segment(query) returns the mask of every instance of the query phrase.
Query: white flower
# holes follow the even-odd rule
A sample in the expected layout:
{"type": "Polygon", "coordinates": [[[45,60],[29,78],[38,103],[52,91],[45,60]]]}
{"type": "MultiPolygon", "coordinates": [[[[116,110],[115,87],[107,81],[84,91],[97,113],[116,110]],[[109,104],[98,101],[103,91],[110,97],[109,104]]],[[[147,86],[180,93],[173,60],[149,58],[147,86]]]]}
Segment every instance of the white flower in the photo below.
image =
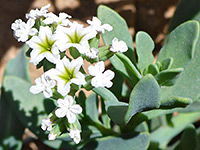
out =
{"type": "Polygon", "coordinates": [[[76,144],[78,144],[80,142],[81,138],[80,134],[80,130],[76,129],[70,129],[69,134],[69,136],[73,139],[76,144]]]}
{"type": "Polygon", "coordinates": [[[57,102],[59,108],[55,111],[55,115],[59,118],[62,118],[66,116],[68,120],[69,123],[74,123],[76,120],[76,115],[81,113],[82,111],[82,107],[81,109],[80,105],[76,104],[73,104],[74,100],[72,97],[73,96],[67,96],[63,99],[58,99],[57,102]]]}
{"type": "Polygon", "coordinates": [[[18,19],[14,21],[16,22],[12,23],[11,28],[11,29],[15,31],[15,30],[20,29],[20,25],[22,24],[22,20],[20,19],[18,19]]]}
{"type": "Polygon", "coordinates": [[[115,52],[125,52],[129,49],[128,48],[125,42],[123,41],[119,41],[116,37],[112,40],[112,44],[110,48],[110,51],[115,52]]]}
{"type": "Polygon", "coordinates": [[[57,135],[53,133],[51,133],[48,135],[48,139],[52,141],[56,139],[57,135]]]}
{"type": "Polygon", "coordinates": [[[48,75],[44,74],[43,75],[35,80],[36,85],[34,85],[30,88],[30,92],[34,94],[39,94],[37,93],[43,92],[44,96],[47,98],[51,97],[53,94],[51,89],[56,85],[56,82],[49,77],[48,75]]]}
{"type": "Polygon", "coordinates": [[[52,120],[51,122],[50,118],[46,119],[43,119],[42,121],[42,125],[41,126],[42,130],[43,130],[46,131],[44,130],[51,131],[52,127],[52,120]]]}
{"type": "Polygon", "coordinates": [[[52,13],[48,13],[46,16],[46,18],[43,22],[46,24],[50,24],[57,23],[58,25],[67,26],[71,23],[67,18],[71,18],[71,16],[65,13],[59,13],[59,17],[52,13]]]}
{"type": "Polygon", "coordinates": [[[12,30],[13,28],[15,38],[20,42],[20,41],[25,42],[28,40],[29,36],[33,36],[38,32],[36,28],[31,28],[34,26],[35,22],[33,19],[29,19],[26,24],[25,22],[24,22],[20,19],[16,20],[11,26],[12,30]]]}
{"type": "Polygon", "coordinates": [[[88,67],[88,70],[91,75],[94,76],[91,81],[91,85],[95,87],[105,87],[109,88],[111,87],[113,83],[109,80],[112,80],[114,77],[114,72],[110,70],[106,70],[103,74],[103,72],[105,69],[104,62],[102,61],[97,63],[93,66],[88,67]]]}
{"type": "Polygon", "coordinates": [[[99,53],[98,49],[94,48],[93,49],[92,47],[90,51],[86,52],[86,56],[90,58],[90,59],[94,59],[98,58],[98,53],[99,53]]]}
{"type": "Polygon", "coordinates": [[[26,42],[29,46],[30,47],[33,49],[30,54],[31,60],[29,61],[35,65],[36,65],[45,58],[50,62],[56,64],[57,61],[60,60],[59,50],[58,49],[55,43],[56,42],[55,38],[55,34],[53,34],[51,28],[47,26],[45,27],[41,26],[40,28],[39,35],[37,36],[33,36],[30,40],[26,42]]]}
{"type": "Polygon", "coordinates": [[[74,22],[70,24],[70,27],[68,27],[58,26],[56,32],[57,38],[58,40],[57,45],[61,51],[65,51],[67,49],[71,47],[75,47],[79,52],[79,53],[84,54],[89,50],[89,45],[88,40],[89,40],[95,37],[97,33],[95,30],[91,30],[88,28],[84,28],[83,25],[78,24],[77,22],[74,22]]]}
{"type": "Polygon", "coordinates": [[[65,96],[66,95],[70,92],[70,85],[73,83],[77,85],[83,85],[86,83],[85,78],[85,76],[79,71],[81,66],[83,65],[83,61],[82,57],[80,57],[71,61],[71,63],[65,56],[63,59],[57,62],[55,70],[54,68],[50,70],[47,72],[49,76],[53,79],[57,81],[57,85],[58,91],[61,95],[65,96]]]}
{"type": "Polygon", "coordinates": [[[26,17],[27,19],[32,18],[33,19],[37,19],[41,17],[46,15],[48,11],[48,9],[50,6],[50,4],[49,4],[45,6],[44,6],[39,10],[36,8],[35,10],[31,10],[29,14],[26,14],[26,17]]]}
{"type": "Polygon", "coordinates": [[[104,33],[106,31],[104,30],[111,31],[113,29],[112,26],[108,25],[110,24],[105,24],[101,25],[101,21],[96,17],[93,17],[92,20],[93,21],[87,20],[88,25],[89,23],[93,29],[101,33],[104,33]]]}

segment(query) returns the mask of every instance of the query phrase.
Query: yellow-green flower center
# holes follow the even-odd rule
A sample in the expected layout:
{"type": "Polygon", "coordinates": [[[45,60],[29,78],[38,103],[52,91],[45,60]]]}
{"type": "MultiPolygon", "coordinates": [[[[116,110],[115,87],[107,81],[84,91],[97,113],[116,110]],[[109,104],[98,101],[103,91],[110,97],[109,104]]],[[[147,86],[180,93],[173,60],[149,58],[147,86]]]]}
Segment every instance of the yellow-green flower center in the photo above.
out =
{"type": "Polygon", "coordinates": [[[49,37],[45,37],[45,40],[41,42],[43,43],[37,43],[40,47],[41,49],[40,54],[46,52],[51,52],[52,54],[52,47],[55,42],[56,41],[52,41],[47,38],[49,37]]]}
{"type": "Polygon", "coordinates": [[[65,71],[60,75],[58,75],[61,79],[65,81],[65,84],[69,82],[71,79],[76,78],[74,67],[72,70],[69,70],[69,69],[65,67],[65,71]]]}
{"type": "Polygon", "coordinates": [[[81,35],[76,32],[78,31],[75,31],[72,35],[68,35],[67,33],[67,35],[70,40],[70,43],[74,43],[79,44],[85,35],[81,35]]]}

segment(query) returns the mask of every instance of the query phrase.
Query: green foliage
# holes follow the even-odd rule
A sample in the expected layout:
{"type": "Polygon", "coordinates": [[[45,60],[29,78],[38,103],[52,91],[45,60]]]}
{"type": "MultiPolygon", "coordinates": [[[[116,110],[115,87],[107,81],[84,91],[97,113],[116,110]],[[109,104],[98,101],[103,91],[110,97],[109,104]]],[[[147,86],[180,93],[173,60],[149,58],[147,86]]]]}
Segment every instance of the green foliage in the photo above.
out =
{"type": "Polygon", "coordinates": [[[132,38],[128,30],[128,27],[124,19],[118,14],[113,10],[104,5],[100,5],[98,8],[97,13],[98,18],[101,20],[102,24],[110,24],[113,28],[114,29],[110,32],[106,32],[106,33],[102,35],[104,42],[107,46],[111,44],[113,39],[116,37],[120,40],[125,41],[129,49],[126,53],[125,51],[125,55],[135,64],[135,54],[134,54],[132,38]]]}
{"type": "Polygon", "coordinates": [[[148,74],[140,80],[134,88],[132,92],[131,92],[129,104],[127,112],[125,118],[126,122],[128,122],[131,118],[134,115],[139,112],[143,111],[144,109],[157,108],[159,107],[160,103],[159,104],[160,94],[160,90],[159,86],[157,82],[152,75],[148,74]]]}
{"type": "Polygon", "coordinates": [[[183,68],[178,68],[174,69],[171,69],[165,70],[157,74],[155,77],[158,82],[159,85],[162,86],[170,86],[174,85],[176,81],[182,72],[183,70],[183,68]]]}
{"type": "Polygon", "coordinates": [[[198,22],[194,21],[189,21],[179,26],[173,31],[170,34],[166,42],[166,43],[161,50],[158,57],[158,61],[162,62],[161,61],[167,58],[172,57],[174,61],[171,68],[177,68],[186,66],[191,60],[194,56],[195,47],[199,36],[199,26],[198,22]]]}
{"type": "Polygon", "coordinates": [[[124,117],[127,110],[127,108],[128,104],[121,102],[118,101],[118,100],[113,93],[108,90],[105,88],[94,88],[93,91],[99,95],[104,99],[105,107],[105,109],[108,115],[111,119],[111,120],[117,124],[124,124],[124,117]]]}
{"type": "Polygon", "coordinates": [[[114,57],[112,57],[111,62],[113,66],[114,66],[116,70],[120,72],[129,82],[133,87],[142,77],[134,65],[130,60],[130,59],[123,54],[119,53],[116,53],[114,57]]]}
{"type": "Polygon", "coordinates": [[[36,95],[31,94],[29,91],[30,87],[31,87],[31,83],[27,82],[22,79],[18,77],[12,76],[6,76],[3,82],[3,86],[5,89],[6,98],[7,98],[13,109],[13,110],[25,127],[29,127],[35,134],[40,135],[38,134],[43,134],[43,132],[40,128],[41,122],[41,120],[47,117],[47,112],[53,111],[50,109],[54,108],[54,104],[53,101],[49,100],[45,100],[43,101],[44,98],[42,94],[36,95]],[[20,91],[23,89],[23,92],[20,91]],[[40,104],[43,103],[43,105],[40,104]]]}
{"type": "Polygon", "coordinates": [[[18,117],[12,109],[8,102],[8,101],[6,98],[3,88],[2,87],[1,92],[2,92],[0,100],[0,116],[1,120],[0,127],[1,130],[0,135],[0,150],[4,150],[13,149],[20,150],[22,146],[22,136],[24,132],[25,126],[19,121],[18,117]]]}
{"type": "MultiPolygon", "coordinates": [[[[166,149],[199,149],[200,133],[200,129],[196,130],[192,123],[199,119],[200,113],[200,97],[199,93],[200,87],[199,79],[200,71],[200,51],[199,28],[199,23],[195,21],[189,21],[179,26],[169,34],[165,44],[159,54],[157,62],[153,64],[154,59],[152,52],[154,48],[154,44],[150,36],[144,32],[138,32],[136,36],[136,52],[139,60],[136,64],[132,38],[128,31],[127,23],[113,10],[105,6],[100,5],[97,13],[99,18],[103,24],[108,23],[114,28],[110,33],[106,32],[102,36],[106,46],[98,48],[100,35],[89,41],[90,46],[99,49],[99,60],[105,60],[110,59],[115,73],[114,83],[113,87],[109,90],[103,87],[93,88],[94,93],[86,97],[83,91],[79,91],[79,95],[76,99],[83,109],[82,113],[79,117],[82,128],[82,140],[78,145],[74,144],[68,134],[64,134],[54,141],[47,141],[45,133],[40,128],[41,120],[48,117],[46,116],[55,109],[55,102],[51,99],[44,99],[43,94],[33,95],[29,92],[31,85],[28,67],[28,60],[25,56],[25,52],[30,53],[26,46],[19,52],[18,56],[7,64],[2,84],[2,93],[0,103],[0,117],[5,119],[0,125],[0,129],[4,129],[0,134],[0,149],[21,149],[22,143],[22,135],[25,127],[27,127],[45,143],[51,147],[58,149],[62,149],[103,150],[101,149],[118,150],[124,149],[129,150],[143,150],[147,149],[151,150],[166,149]],[[115,37],[127,43],[129,49],[125,54],[109,52],[109,47],[115,37]],[[179,141],[168,147],[169,142],[183,131],[184,131],[179,141]],[[178,115],[174,116],[173,112],[178,112],[178,115]]],[[[171,24],[169,31],[188,18],[198,18],[199,14],[199,6],[194,5],[195,0],[190,4],[182,0],[179,5],[171,24]],[[191,12],[186,8],[187,15],[178,19],[180,11],[187,3],[189,7],[195,6],[194,10],[191,12]]],[[[55,66],[44,59],[37,67],[43,66],[44,72],[55,66]]],[[[70,53],[75,59],[81,55],[75,48],[70,48],[70,53]]],[[[55,129],[61,133],[61,128],[65,128],[63,123],[55,129]]],[[[91,76],[86,79],[90,85],[91,76]]],[[[80,126],[78,121],[76,126],[80,126]]],[[[62,53],[63,57],[66,54],[62,53]]],[[[62,122],[62,119],[57,120],[62,122]]]]}
{"type": "Polygon", "coordinates": [[[145,71],[143,70],[145,69],[151,64],[152,64],[154,60],[154,56],[153,56],[152,52],[154,48],[154,43],[150,36],[146,33],[141,31],[136,34],[136,50],[138,57],[138,66],[141,72],[145,71]]]}
{"type": "Polygon", "coordinates": [[[161,146],[159,147],[165,149],[168,143],[173,137],[177,135],[189,124],[195,122],[198,117],[199,119],[200,112],[196,112],[194,113],[180,114],[172,119],[173,127],[166,126],[162,126],[158,129],[152,132],[151,135],[151,141],[158,143],[161,146]]]}
{"type": "Polygon", "coordinates": [[[180,142],[175,149],[176,150],[189,150],[187,149],[193,150],[197,150],[197,135],[195,127],[193,125],[189,125],[184,131],[180,140],[180,142]]]}
{"type": "Polygon", "coordinates": [[[177,7],[174,15],[172,19],[169,27],[168,30],[169,33],[173,30],[179,25],[189,20],[195,20],[200,21],[200,1],[198,0],[189,0],[191,1],[185,0],[180,0],[180,1],[177,7]]]}
{"type": "MultiPolygon", "coordinates": [[[[198,81],[199,79],[198,77],[200,73],[199,70],[199,59],[200,55],[199,46],[199,41],[198,39],[198,43],[196,43],[198,36],[191,41],[189,40],[192,39],[188,37],[187,40],[188,43],[193,41],[193,44],[188,44],[192,47],[188,50],[187,47],[182,48],[182,52],[177,49],[178,50],[173,52],[171,51],[166,49],[162,49],[161,52],[164,51],[159,57],[161,59],[164,55],[163,56],[164,52],[167,58],[168,55],[172,55],[170,56],[173,57],[174,63],[177,65],[171,65],[175,67],[179,66],[184,68],[184,71],[182,72],[175,85],[171,87],[168,87],[162,88],[161,93],[161,100],[167,99],[171,99],[173,97],[184,97],[191,98],[193,101],[198,99],[199,95],[198,92],[199,94],[200,85],[198,81]],[[191,55],[191,52],[194,52],[194,56],[192,59],[191,55]],[[190,59],[185,59],[186,57],[190,59]],[[179,62],[181,61],[186,61],[184,62],[179,62]],[[187,52],[185,51],[187,48],[187,52]],[[186,64],[187,61],[187,66],[186,64]]],[[[190,21],[180,26],[183,28],[177,27],[170,35],[176,33],[176,30],[180,32],[185,32],[183,30],[189,29],[188,27],[189,25],[193,26],[193,29],[191,29],[190,33],[192,36],[198,34],[199,32],[198,28],[194,27],[199,24],[194,21],[190,21]]],[[[186,37],[187,34],[184,34],[183,37],[186,37]]],[[[169,40],[170,40],[170,36],[169,36],[169,40]]]]}
{"type": "Polygon", "coordinates": [[[121,150],[125,148],[127,149],[125,150],[143,150],[147,149],[147,148],[149,144],[150,137],[148,133],[142,132],[144,133],[134,134],[130,134],[122,135],[118,137],[114,137],[110,136],[101,138],[97,138],[94,140],[93,140],[87,144],[86,145],[82,150],[102,150],[121,150]]]}
{"type": "Polygon", "coordinates": [[[86,99],[85,103],[86,107],[85,106],[86,114],[91,120],[95,122],[99,122],[98,116],[99,118],[98,107],[98,101],[99,103],[97,95],[93,93],[94,94],[92,94],[86,99]]]}

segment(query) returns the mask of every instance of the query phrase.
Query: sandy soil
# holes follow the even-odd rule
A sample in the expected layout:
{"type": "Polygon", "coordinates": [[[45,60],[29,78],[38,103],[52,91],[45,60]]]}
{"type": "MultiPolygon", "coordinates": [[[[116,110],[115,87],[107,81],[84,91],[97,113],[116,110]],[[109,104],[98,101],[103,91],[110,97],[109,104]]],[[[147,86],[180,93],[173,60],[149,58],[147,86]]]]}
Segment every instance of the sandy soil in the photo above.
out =
{"type": "MultiPolygon", "coordinates": [[[[19,18],[25,19],[25,13],[29,12],[33,8],[39,8],[51,2],[51,6],[49,10],[54,12],[57,14],[60,12],[65,12],[73,16],[73,19],[78,20],[84,23],[88,18],[89,20],[92,16],[96,16],[96,10],[99,4],[104,4],[114,9],[126,20],[130,30],[130,32],[134,39],[135,32],[142,30],[147,32],[151,35],[154,40],[156,44],[155,53],[159,50],[161,46],[167,30],[167,27],[176,7],[178,0],[116,0],[0,0],[0,87],[1,85],[2,78],[6,63],[11,59],[15,57],[22,44],[17,42],[13,36],[10,27],[12,22],[19,18]]],[[[36,141],[25,145],[23,149],[29,150],[34,149],[40,149],[38,150],[46,149],[40,142],[36,141]]],[[[31,76],[33,79],[37,77],[41,74],[41,70],[37,71],[33,65],[30,65],[31,76]]]]}

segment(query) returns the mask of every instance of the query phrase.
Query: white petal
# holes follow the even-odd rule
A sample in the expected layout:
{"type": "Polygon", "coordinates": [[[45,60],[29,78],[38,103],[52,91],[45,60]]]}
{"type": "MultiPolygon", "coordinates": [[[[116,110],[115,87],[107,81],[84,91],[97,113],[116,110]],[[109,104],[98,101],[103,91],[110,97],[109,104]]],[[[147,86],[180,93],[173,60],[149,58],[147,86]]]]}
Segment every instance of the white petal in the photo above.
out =
{"type": "Polygon", "coordinates": [[[45,52],[45,56],[48,61],[54,64],[56,64],[57,60],[58,61],[54,56],[53,54],[49,52],[45,52]]]}
{"type": "Polygon", "coordinates": [[[108,24],[105,24],[101,26],[108,31],[112,31],[113,28],[111,28],[113,27],[108,24]]]}
{"type": "Polygon", "coordinates": [[[55,111],[55,115],[59,118],[63,118],[66,114],[66,110],[62,108],[59,108],[55,111]]]}
{"type": "Polygon", "coordinates": [[[31,85],[30,92],[33,94],[37,94],[43,91],[43,89],[36,85],[32,86],[31,85]]]}
{"type": "Polygon", "coordinates": [[[70,83],[68,82],[64,87],[61,93],[62,96],[66,96],[70,91],[70,83]]]}
{"type": "Polygon", "coordinates": [[[48,139],[52,141],[55,140],[57,135],[55,135],[52,133],[51,132],[48,136],[48,139]]]}
{"type": "Polygon", "coordinates": [[[43,93],[46,98],[48,98],[52,97],[53,94],[51,89],[49,88],[48,88],[44,90],[43,93]]]}
{"type": "Polygon", "coordinates": [[[107,79],[105,80],[112,80],[113,79],[115,75],[113,71],[109,70],[107,70],[103,73],[103,77],[107,79]]]}
{"type": "Polygon", "coordinates": [[[75,122],[76,120],[76,115],[73,113],[69,111],[68,112],[66,115],[67,118],[69,123],[70,123],[70,124],[75,122]]]}
{"type": "Polygon", "coordinates": [[[110,81],[106,81],[108,82],[105,82],[104,86],[108,88],[109,88],[114,84],[110,81]]]}
{"type": "Polygon", "coordinates": [[[63,108],[68,108],[70,106],[68,101],[62,99],[58,99],[57,101],[58,107],[63,108]]]}
{"type": "Polygon", "coordinates": [[[80,105],[76,104],[70,107],[70,111],[74,113],[75,114],[80,114],[82,111],[82,107],[81,109],[80,105]]]}
{"type": "Polygon", "coordinates": [[[67,95],[64,100],[68,102],[68,105],[69,107],[73,105],[74,100],[72,96],[68,95],[67,95]]]}

